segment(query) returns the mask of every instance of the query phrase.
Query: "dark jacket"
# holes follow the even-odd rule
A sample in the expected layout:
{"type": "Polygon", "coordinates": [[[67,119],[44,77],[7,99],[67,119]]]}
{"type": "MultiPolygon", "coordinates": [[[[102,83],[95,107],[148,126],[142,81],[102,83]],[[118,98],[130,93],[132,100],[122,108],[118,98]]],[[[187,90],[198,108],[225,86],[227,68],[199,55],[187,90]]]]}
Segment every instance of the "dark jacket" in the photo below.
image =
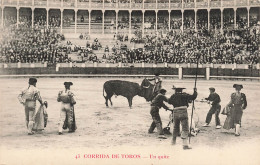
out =
{"type": "Polygon", "coordinates": [[[174,108],[184,106],[188,106],[186,107],[190,106],[188,104],[192,102],[193,99],[194,101],[197,97],[197,92],[194,92],[193,95],[192,95],[185,93],[179,93],[173,94],[170,98],[168,103],[173,105],[174,108]]]}
{"type": "Polygon", "coordinates": [[[163,101],[168,102],[168,99],[166,98],[167,97],[161,94],[158,94],[152,101],[151,106],[155,106],[159,108],[163,107],[165,109],[170,109],[163,103],[165,102],[163,101]]]}
{"type": "Polygon", "coordinates": [[[215,93],[210,94],[208,98],[204,98],[207,99],[205,100],[212,101],[212,104],[210,105],[215,106],[219,104],[221,100],[219,95],[218,94],[214,92],[215,93]]]}

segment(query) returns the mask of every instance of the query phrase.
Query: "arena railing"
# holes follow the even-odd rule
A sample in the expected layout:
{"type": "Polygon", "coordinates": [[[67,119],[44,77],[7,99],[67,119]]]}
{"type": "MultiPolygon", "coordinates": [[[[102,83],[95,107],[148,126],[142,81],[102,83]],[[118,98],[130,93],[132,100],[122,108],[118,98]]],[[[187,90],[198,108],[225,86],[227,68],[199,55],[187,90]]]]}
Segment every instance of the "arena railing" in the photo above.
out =
{"type": "Polygon", "coordinates": [[[248,5],[248,1],[246,0],[236,0],[236,6],[247,6],[248,5]]]}
{"type": "Polygon", "coordinates": [[[235,6],[235,2],[234,1],[226,0],[222,0],[222,7],[234,7],[235,6]]]}
{"type": "Polygon", "coordinates": [[[103,8],[103,3],[100,3],[96,1],[97,2],[91,2],[91,8],[103,8]]]}
{"type": "Polygon", "coordinates": [[[260,5],[260,0],[250,0],[250,5],[260,5]]]}
{"type": "Polygon", "coordinates": [[[52,0],[54,1],[48,1],[48,7],[62,7],[62,5],[61,1],[57,0],[52,0]]]}
{"type": "Polygon", "coordinates": [[[30,0],[23,0],[19,1],[19,6],[26,6],[24,7],[32,6],[32,1],[30,0]]]}
{"type": "Polygon", "coordinates": [[[169,3],[158,3],[157,6],[158,9],[168,9],[169,7],[169,3]]]}
{"type": "Polygon", "coordinates": [[[182,7],[182,3],[171,3],[170,6],[172,9],[181,9],[182,7]]]}
{"type": "Polygon", "coordinates": [[[204,7],[208,7],[208,2],[196,2],[196,8],[204,7]]]}
{"type": "Polygon", "coordinates": [[[45,0],[34,0],[34,6],[38,7],[36,6],[43,7],[47,7],[47,0],[43,1],[45,0]]]}
{"type": "MultiPolygon", "coordinates": [[[[48,67],[49,65],[63,67],[106,67],[110,68],[117,67],[139,67],[146,68],[144,67],[151,68],[168,68],[166,67],[173,68],[180,68],[178,67],[187,68],[196,68],[196,64],[190,63],[183,63],[179,64],[173,63],[156,63],[158,64],[152,63],[102,63],[92,62],[78,63],[74,62],[68,63],[49,63],[45,62],[43,63],[0,63],[0,68],[25,68],[48,67]]],[[[259,63],[257,64],[252,65],[246,64],[216,64],[210,63],[212,64],[199,64],[199,68],[208,68],[206,67],[214,68],[219,68],[238,69],[247,69],[254,68],[259,69],[259,63]]]]}
{"type": "Polygon", "coordinates": [[[140,9],[144,8],[143,7],[143,3],[131,3],[131,8],[140,9]]]}
{"type": "Polygon", "coordinates": [[[74,8],[75,6],[75,2],[65,2],[64,0],[63,5],[63,7],[70,7],[74,8]]]}
{"type": "Polygon", "coordinates": [[[144,3],[144,9],[156,9],[156,3],[144,3]]]}
{"type": "Polygon", "coordinates": [[[109,3],[106,3],[105,1],[104,6],[106,8],[111,8],[115,9],[117,5],[115,4],[117,3],[111,3],[113,2],[109,3]]]}
{"type": "Polygon", "coordinates": [[[120,8],[130,8],[130,3],[120,3],[119,1],[118,6],[120,8]]]}
{"type": "MultiPolygon", "coordinates": [[[[46,0],[34,0],[34,6],[37,7],[47,7],[47,3],[49,8],[50,7],[61,7],[80,8],[90,7],[97,8],[102,8],[103,10],[103,7],[108,8],[119,8],[125,9],[127,8],[138,9],[180,9],[182,8],[182,4],[181,2],[177,2],[171,1],[169,5],[169,2],[161,3],[163,2],[153,2],[135,3],[133,2],[129,3],[122,3],[120,2],[116,3],[112,3],[96,1],[90,1],[92,2],[86,1],[81,1],[71,0],[67,1],[63,0],[48,0],[48,4],[46,0]]],[[[216,1],[210,1],[210,5],[208,6],[208,2],[205,1],[201,2],[192,2],[184,3],[183,6],[184,9],[197,8],[204,7],[224,7],[245,6],[254,6],[258,7],[259,4],[260,6],[260,1],[258,0],[249,0],[249,5],[247,0],[220,0],[216,1]]],[[[33,5],[33,1],[29,0],[2,0],[2,4],[6,6],[10,5],[11,6],[19,6],[17,5],[24,7],[33,5]]]]}
{"type": "Polygon", "coordinates": [[[91,4],[88,2],[82,2],[78,1],[77,3],[77,7],[82,9],[90,7],[89,5],[91,4]]]}
{"type": "Polygon", "coordinates": [[[221,7],[221,1],[211,1],[210,3],[210,7],[221,7]]]}
{"type": "Polygon", "coordinates": [[[130,66],[124,66],[120,63],[116,64],[100,63],[102,64],[92,63],[61,63],[48,67],[47,67],[46,63],[42,64],[20,64],[19,68],[13,66],[16,64],[2,64],[5,68],[0,68],[0,78],[8,77],[12,76],[21,77],[31,76],[42,77],[61,77],[59,76],[68,77],[142,77],[153,76],[154,73],[159,72],[162,77],[174,78],[177,77],[180,79],[187,78],[195,78],[195,73],[198,72],[198,78],[207,80],[214,79],[241,79],[260,80],[260,73],[259,64],[253,67],[257,68],[249,68],[244,65],[216,65],[216,64],[211,67],[211,64],[203,65],[199,65],[199,69],[196,69],[196,64],[146,64],[142,63],[134,64],[134,67],[130,66]]]}
{"type": "Polygon", "coordinates": [[[184,8],[188,8],[191,9],[195,8],[195,3],[193,2],[189,2],[191,3],[184,3],[184,8]]]}

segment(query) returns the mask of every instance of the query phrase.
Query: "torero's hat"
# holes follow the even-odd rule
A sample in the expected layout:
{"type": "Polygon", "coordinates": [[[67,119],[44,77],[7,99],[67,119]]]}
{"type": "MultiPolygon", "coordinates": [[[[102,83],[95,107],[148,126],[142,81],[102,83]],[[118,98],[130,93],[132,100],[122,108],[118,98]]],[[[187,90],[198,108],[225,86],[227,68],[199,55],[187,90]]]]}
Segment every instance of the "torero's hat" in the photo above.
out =
{"type": "Polygon", "coordinates": [[[187,88],[177,87],[173,85],[172,89],[173,89],[177,92],[182,92],[184,90],[182,89],[186,89],[187,88]]]}
{"type": "Polygon", "coordinates": [[[234,88],[240,87],[242,90],[243,86],[244,85],[238,84],[234,84],[233,87],[234,88]]]}
{"type": "Polygon", "coordinates": [[[215,88],[214,87],[210,87],[209,90],[214,91],[215,91],[215,88]]]}
{"type": "Polygon", "coordinates": [[[71,82],[64,82],[65,87],[66,86],[70,86],[74,84],[71,82]]]}
{"type": "Polygon", "coordinates": [[[35,83],[37,83],[37,79],[35,78],[29,78],[29,84],[31,85],[35,83]]]}

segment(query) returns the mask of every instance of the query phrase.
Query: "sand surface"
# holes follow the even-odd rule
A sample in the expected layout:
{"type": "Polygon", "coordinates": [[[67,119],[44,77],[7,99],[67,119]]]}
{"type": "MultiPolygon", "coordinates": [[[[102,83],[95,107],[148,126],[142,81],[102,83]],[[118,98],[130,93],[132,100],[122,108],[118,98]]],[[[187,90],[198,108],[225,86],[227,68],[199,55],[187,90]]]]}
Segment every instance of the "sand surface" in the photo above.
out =
{"type": "MultiPolygon", "coordinates": [[[[39,78],[37,85],[44,101],[48,101],[49,105],[47,110],[49,115],[48,125],[42,133],[38,133],[32,136],[28,136],[26,131],[24,109],[17,99],[18,94],[22,88],[27,86],[28,78],[11,78],[9,79],[0,79],[0,164],[94,164],[210,164],[260,164],[260,103],[259,99],[260,91],[260,83],[248,81],[224,81],[210,80],[212,81],[199,80],[197,86],[199,94],[197,100],[207,97],[209,93],[208,88],[215,87],[217,92],[221,98],[221,104],[223,108],[230,100],[230,95],[234,90],[232,87],[233,83],[240,83],[244,85],[242,92],[246,94],[248,102],[248,106],[243,115],[242,122],[241,137],[234,137],[234,130],[215,129],[215,117],[212,118],[211,127],[200,127],[204,124],[207,113],[209,109],[209,105],[201,102],[195,102],[195,115],[194,120],[198,122],[198,126],[201,130],[197,137],[192,137],[191,142],[193,149],[188,151],[182,151],[182,140],[177,138],[177,146],[171,146],[171,135],[165,141],[157,138],[156,129],[154,134],[148,134],[147,131],[152,121],[150,114],[150,104],[143,98],[138,96],[134,97],[133,104],[133,109],[130,109],[126,98],[120,96],[112,98],[113,103],[113,107],[106,108],[103,93],[103,83],[109,79],[101,78],[39,78]],[[56,100],[58,92],[64,88],[63,81],[72,81],[74,84],[71,89],[74,92],[77,103],[75,107],[76,122],[78,128],[75,133],[69,134],[65,130],[62,136],[57,135],[60,110],[60,104],[56,100]],[[103,158],[89,158],[89,154],[103,154],[103,158]],[[112,154],[118,155],[117,159],[112,154]]],[[[168,79],[163,81],[163,87],[168,91],[166,95],[169,97],[173,92],[171,89],[172,85],[182,86],[187,88],[186,92],[191,93],[194,85],[194,80],[181,80],[168,79]]],[[[164,127],[168,124],[170,112],[161,109],[160,112],[164,127]]],[[[116,78],[118,79],[141,83],[142,79],[122,78],[116,78]]],[[[225,120],[225,115],[220,115],[221,125],[225,120]]]]}

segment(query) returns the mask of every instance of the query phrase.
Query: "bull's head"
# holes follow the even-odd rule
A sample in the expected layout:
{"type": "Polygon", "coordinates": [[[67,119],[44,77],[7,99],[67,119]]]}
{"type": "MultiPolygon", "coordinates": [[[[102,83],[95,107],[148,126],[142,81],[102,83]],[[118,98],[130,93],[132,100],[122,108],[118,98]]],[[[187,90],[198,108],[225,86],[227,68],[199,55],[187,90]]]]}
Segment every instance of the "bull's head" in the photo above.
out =
{"type": "Polygon", "coordinates": [[[144,79],[141,84],[141,87],[140,96],[145,98],[147,102],[148,101],[151,101],[152,99],[153,92],[154,86],[154,85],[150,83],[147,79],[144,79]]]}

